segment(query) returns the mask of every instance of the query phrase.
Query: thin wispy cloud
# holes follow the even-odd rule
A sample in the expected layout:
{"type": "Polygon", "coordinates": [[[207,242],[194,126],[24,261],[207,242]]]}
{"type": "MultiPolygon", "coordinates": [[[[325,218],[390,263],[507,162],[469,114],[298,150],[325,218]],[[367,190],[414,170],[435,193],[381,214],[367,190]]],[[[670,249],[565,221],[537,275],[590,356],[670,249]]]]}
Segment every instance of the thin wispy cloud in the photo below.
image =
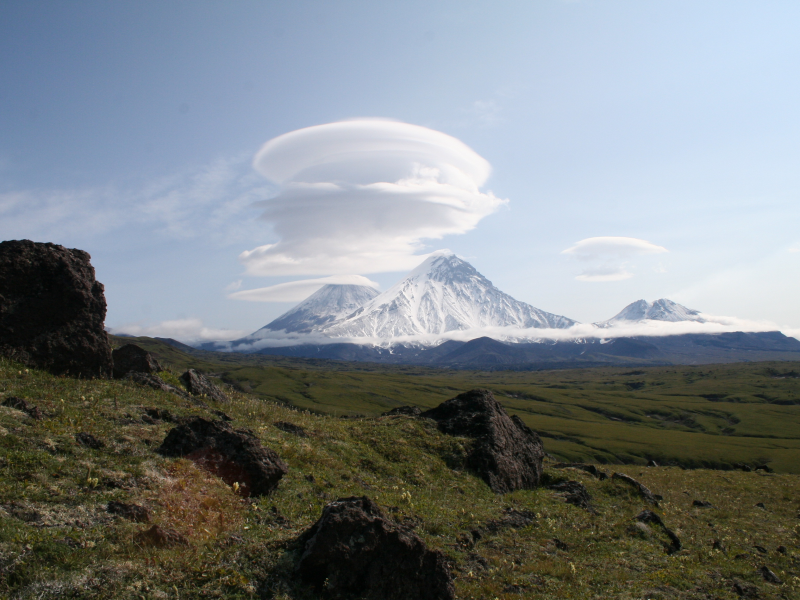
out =
{"type": "Polygon", "coordinates": [[[237,291],[227,296],[232,299],[256,302],[300,302],[327,284],[361,285],[377,288],[378,284],[365,277],[357,275],[336,275],[322,278],[299,280],[256,289],[237,291]]]}
{"type": "Polygon", "coordinates": [[[219,159],[206,166],[186,170],[139,185],[120,186],[114,185],[76,189],[34,189],[0,193],[0,237],[7,239],[23,237],[47,241],[77,239],[83,240],[117,231],[130,231],[136,227],[144,228],[147,234],[172,239],[188,239],[203,237],[218,243],[232,243],[252,238],[250,222],[257,213],[252,205],[275,191],[274,187],[253,172],[246,155],[232,158],[219,159]]]}
{"type": "Polygon", "coordinates": [[[323,275],[388,272],[410,270],[420,262],[425,241],[470,231],[480,220],[507,202],[481,190],[491,171],[488,162],[460,141],[443,133],[397,121],[374,119],[360,119],[311,127],[291,132],[267,142],[254,159],[254,168],[281,188],[276,196],[261,203],[262,219],[270,224],[279,241],[242,252],[240,259],[250,275],[323,275]]]}
{"type": "MultiPolygon", "coordinates": [[[[587,238],[580,241],[561,253],[588,264],[580,274],[576,276],[576,280],[592,282],[605,282],[625,280],[635,276],[630,270],[634,258],[644,255],[666,253],[667,249],[642,239],[623,237],[606,236],[587,238]]],[[[663,266],[657,267],[663,271],[663,266]]]]}

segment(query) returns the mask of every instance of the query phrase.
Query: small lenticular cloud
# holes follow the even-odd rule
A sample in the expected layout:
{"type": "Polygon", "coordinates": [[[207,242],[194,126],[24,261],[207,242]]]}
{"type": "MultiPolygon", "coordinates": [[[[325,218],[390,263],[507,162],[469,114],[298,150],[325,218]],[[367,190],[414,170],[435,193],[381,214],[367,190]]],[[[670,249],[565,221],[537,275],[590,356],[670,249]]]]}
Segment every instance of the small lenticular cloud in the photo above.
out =
{"type": "Polygon", "coordinates": [[[257,302],[300,302],[327,284],[359,285],[377,288],[378,284],[365,277],[356,275],[341,275],[322,278],[301,280],[256,289],[239,291],[232,293],[228,297],[234,299],[257,302]]]}
{"type": "Polygon", "coordinates": [[[638,255],[655,254],[669,252],[665,248],[637,238],[607,236],[588,238],[578,242],[572,247],[561,252],[580,261],[595,263],[582,271],[576,278],[581,281],[601,282],[618,281],[633,277],[633,273],[628,271],[630,259],[638,255]]]}
{"type": "Polygon", "coordinates": [[[264,210],[261,218],[270,223],[280,240],[242,253],[239,257],[250,275],[313,275],[390,272],[413,269],[424,256],[416,255],[425,239],[439,239],[446,235],[464,233],[474,228],[480,220],[507,202],[480,190],[490,174],[490,164],[460,141],[443,133],[397,121],[373,119],[360,119],[311,127],[284,134],[266,143],[254,158],[254,169],[281,186],[278,195],[259,204],[264,210]]]}

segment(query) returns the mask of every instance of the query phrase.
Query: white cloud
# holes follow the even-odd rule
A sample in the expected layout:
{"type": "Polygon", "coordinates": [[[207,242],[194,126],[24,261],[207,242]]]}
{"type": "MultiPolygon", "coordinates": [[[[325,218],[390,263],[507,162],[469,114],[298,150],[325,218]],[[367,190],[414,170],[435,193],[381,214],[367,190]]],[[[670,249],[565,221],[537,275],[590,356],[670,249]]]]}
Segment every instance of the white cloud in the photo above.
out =
{"type": "Polygon", "coordinates": [[[124,187],[110,185],[78,189],[34,189],[0,193],[0,239],[26,238],[67,243],[119,231],[134,235],[134,230],[147,235],[154,233],[167,238],[187,239],[203,237],[218,243],[230,243],[253,239],[254,226],[248,224],[256,213],[252,204],[274,192],[274,187],[252,172],[248,157],[240,156],[215,161],[201,168],[190,169],[143,184],[124,187]]]}
{"type": "Polygon", "coordinates": [[[439,239],[446,235],[464,233],[474,228],[480,220],[507,202],[479,190],[490,174],[490,164],[460,141],[443,133],[401,122],[375,119],[360,119],[311,127],[284,134],[266,143],[254,158],[254,168],[281,187],[277,196],[260,203],[264,210],[261,218],[273,225],[273,231],[281,240],[242,253],[239,258],[251,275],[313,275],[390,272],[413,269],[424,256],[414,254],[423,248],[423,240],[439,239]]]}
{"type": "MultiPolygon", "coordinates": [[[[619,281],[633,277],[633,273],[628,272],[629,260],[638,255],[655,254],[669,252],[666,248],[651,243],[647,241],[635,238],[607,236],[588,238],[578,242],[572,247],[561,252],[579,261],[595,263],[582,271],[575,279],[582,281],[599,282],[619,281]]],[[[656,271],[664,272],[663,266],[659,266],[656,271]]]]}
{"type": "Polygon", "coordinates": [[[198,342],[230,340],[238,339],[247,335],[248,331],[210,328],[205,326],[200,319],[194,318],[166,321],[153,325],[128,324],[113,328],[109,328],[109,332],[116,335],[123,334],[135,336],[162,337],[172,338],[189,344],[198,342]]]}
{"type": "MultiPolygon", "coordinates": [[[[491,327],[452,331],[442,334],[428,334],[395,337],[390,340],[370,337],[326,337],[319,334],[309,334],[261,331],[262,337],[249,344],[236,346],[236,351],[248,352],[267,347],[279,347],[303,344],[320,344],[349,343],[379,346],[385,346],[398,343],[407,344],[434,345],[449,340],[469,341],[484,336],[503,341],[520,342],[569,341],[585,339],[608,339],[624,337],[658,337],[688,334],[716,334],[730,332],[761,332],[782,330],[776,323],[765,321],[754,321],[732,317],[702,314],[703,322],[694,321],[670,322],[652,320],[621,324],[606,328],[599,328],[591,324],[578,324],[566,329],[521,329],[513,327],[491,327]]],[[[784,329],[783,334],[796,337],[800,334],[800,330],[784,329]]],[[[223,349],[231,349],[229,344],[223,349]]]]}
{"type": "Polygon", "coordinates": [[[327,284],[344,284],[368,286],[377,288],[378,284],[365,277],[357,275],[337,275],[323,278],[300,280],[257,289],[238,291],[229,295],[228,298],[257,302],[300,302],[327,284]]]}

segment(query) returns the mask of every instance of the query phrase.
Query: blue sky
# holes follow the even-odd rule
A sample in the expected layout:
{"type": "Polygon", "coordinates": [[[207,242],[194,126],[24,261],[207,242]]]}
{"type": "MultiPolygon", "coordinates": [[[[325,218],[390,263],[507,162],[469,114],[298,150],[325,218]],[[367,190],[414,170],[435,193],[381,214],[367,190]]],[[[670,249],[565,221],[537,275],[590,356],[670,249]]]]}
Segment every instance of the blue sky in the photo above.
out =
{"type": "MultiPolygon", "coordinates": [[[[585,322],[607,319],[633,300],[665,297],[711,314],[770,321],[787,331],[800,329],[800,35],[800,6],[793,2],[563,2],[68,2],[6,1],[0,10],[0,238],[50,241],[90,251],[109,304],[107,326],[135,325],[149,332],[209,338],[257,329],[292,306],[292,302],[248,302],[228,297],[234,292],[336,274],[334,268],[312,275],[247,271],[240,254],[279,241],[280,224],[263,218],[264,201],[281,195],[280,186],[252,167],[253,157],[269,139],[303,128],[363,117],[392,119],[444,133],[464,143],[492,167],[479,192],[504,201],[455,232],[417,240],[418,255],[445,247],[466,258],[502,290],[537,307],[585,322]],[[584,252],[563,252],[596,236],[642,239],[662,251],[583,244],[584,252]]],[[[403,271],[354,272],[388,288],[403,271]]],[[[324,216],[310,212],[307,218],[317,231],[325,225],[324,216]]]]}

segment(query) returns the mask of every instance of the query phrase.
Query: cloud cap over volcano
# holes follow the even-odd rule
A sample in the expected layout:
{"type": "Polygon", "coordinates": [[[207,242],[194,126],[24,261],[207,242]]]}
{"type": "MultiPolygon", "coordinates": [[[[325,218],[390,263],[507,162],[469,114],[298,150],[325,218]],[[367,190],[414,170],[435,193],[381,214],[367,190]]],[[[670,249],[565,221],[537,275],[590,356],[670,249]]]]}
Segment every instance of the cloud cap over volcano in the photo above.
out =
{"type": "Polygon", "coordinates": [[[423,239],[439,239],[446,235],[464,233],[474,228],[480,220],[506,202],[480,190],[491,172],[490,164],[462,142],[441,132],[397,121],[377,119],[360,119],[310,127],[288,133],[267,142],[254,158],[255,170],[281,186],[277,196],[258,204],[264,209],[261,218],[270,223],[280,240],[242,253],[239,257],[251,275],[321,275],[388,272],[412,269],[419,263],[423,239]]]}

